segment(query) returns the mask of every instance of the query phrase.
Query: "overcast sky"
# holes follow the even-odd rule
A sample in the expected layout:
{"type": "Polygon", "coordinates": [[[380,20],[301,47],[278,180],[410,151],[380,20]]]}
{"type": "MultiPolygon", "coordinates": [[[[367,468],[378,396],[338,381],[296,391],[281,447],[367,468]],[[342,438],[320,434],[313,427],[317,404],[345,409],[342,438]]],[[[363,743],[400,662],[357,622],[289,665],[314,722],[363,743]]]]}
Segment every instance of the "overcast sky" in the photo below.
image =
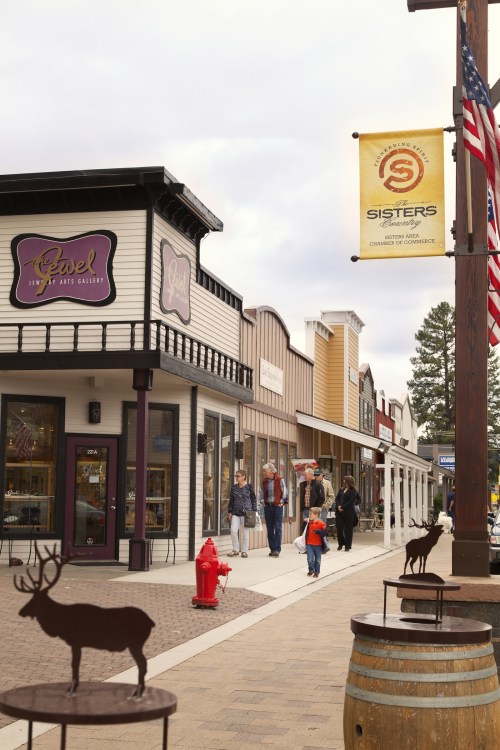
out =
{"type": "MultiPolygon", "coordinates": [[[[359,208],[358,145],[351,133],[452,126],[452,90],[455,80],[455,9],[408,12],[406,0],[308,0],[36,0],[0,2],[1,173],[163,165],[225,223],[223,233],[210,235],[202,243],[202,264],[243,296],[244,306],[273,306],[285,321],[295,347],[304,351],[304,318],[319,316],[321,310],[354,310],[365,324],[360,341],[360,362],[370,363],[376,387],[392,397],[405,391],[415,347],[414,335],[431,307],[444,300],[454,304],[454,261],[446,258],[378,260],[352,263],[349,258],[359,252],[359,208]]],[[[500,75],[500,5],[489,5],[489,79],[492,86],[500,75]]],[[[453,136],[445,134],[447,250],[453,249],[449,232],[454,216],[453,136]]]]}

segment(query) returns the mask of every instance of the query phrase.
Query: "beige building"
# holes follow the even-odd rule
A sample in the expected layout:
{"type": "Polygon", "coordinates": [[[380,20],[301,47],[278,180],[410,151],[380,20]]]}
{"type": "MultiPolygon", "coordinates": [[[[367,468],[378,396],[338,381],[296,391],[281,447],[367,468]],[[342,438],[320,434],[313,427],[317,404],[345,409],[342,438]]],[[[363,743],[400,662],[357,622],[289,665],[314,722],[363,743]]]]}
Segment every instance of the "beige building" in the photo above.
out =
{"type": "MultiPolygon", "coordinates": [[[[235,465],[235,445],[239,431],[240,404],[253,400],[252,371],[239,360],[242,298],[200,265],[201,238],[222,230],[222,223],[183,185],[162,167],[136,168],[0,176],[0,334],[0,506],[3,537],[13,543],[15,556],[26,557],[34,537],[90,561],[128,561],[133,569],[144,569],[153,561],[193,559],[208,536],[215,538],[222,552],[230,548],[227,506],[235,465]]],[[[6,562],[10,544],[3,545],[2,560],[6,562]]]]}
{"type": "MultiPolygon", "coordinates": [[[[297,506],[296,502],[297,482],[291,459],[303,456],[313,456],[312,431],[299,424],[296,415],[298,411],[310,413],[312,409],[313,379],[313,364],[309,358],[290,345],[290,336],[285,324],[277,312],[269,306],[245,309],[242,319],[241,359],[254,371],[254,399],[252,403],[242,404],[240,421],[243,446],[242,464],[250,481],[258,492],[262,481],[262,466],[268,462],[273,463],[281,476],[285,479],[289,496],[289,502],[285,512],[283,528],[283,543],[290,541],[296,536],[296,526],[297,506]],[[286,523],[287,519],[295,523],[286,523]]],[[[254,546],[266,546],[265,528],[261,534],[251,533],[251,542],[254,546]]]]}

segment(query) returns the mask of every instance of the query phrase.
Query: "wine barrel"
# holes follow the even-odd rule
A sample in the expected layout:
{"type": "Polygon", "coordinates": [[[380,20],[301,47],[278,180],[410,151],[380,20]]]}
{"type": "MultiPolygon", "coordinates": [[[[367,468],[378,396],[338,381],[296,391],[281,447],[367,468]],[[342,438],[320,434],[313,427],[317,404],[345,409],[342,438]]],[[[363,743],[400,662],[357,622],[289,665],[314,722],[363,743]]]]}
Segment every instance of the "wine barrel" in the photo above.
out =
{"type": "Polygon", "coordinates": [[[344,741],[346,750],[401,750],[463,748],[486,750],[497,748],[500,735],[500,688],[491,639],[491,626],[480,622],[458,618],[446,617],[437,625],[431,617],[406,618],[371,614],[351,618],[351,628],[355,634],[346,689],[344,708],[344,741]]]}

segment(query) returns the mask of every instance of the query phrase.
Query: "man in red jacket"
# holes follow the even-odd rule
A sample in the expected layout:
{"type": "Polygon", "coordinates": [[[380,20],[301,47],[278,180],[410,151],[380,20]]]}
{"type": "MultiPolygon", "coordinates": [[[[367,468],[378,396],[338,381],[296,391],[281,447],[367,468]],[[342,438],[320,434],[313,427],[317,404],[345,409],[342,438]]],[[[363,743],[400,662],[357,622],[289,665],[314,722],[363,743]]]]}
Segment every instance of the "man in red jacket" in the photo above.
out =
{"type": "Polygon", "coordinates": [[[262,485],[262,502],[264,506],[264,511],[267,530],[268,542],[270,549],[269,557],[278,557],[281,550],[283,507],[288,503],[286,486],[284,480],[277,474],[276,467],[270,463],[266,463],[263,467],[264,477],[262,485]]]}

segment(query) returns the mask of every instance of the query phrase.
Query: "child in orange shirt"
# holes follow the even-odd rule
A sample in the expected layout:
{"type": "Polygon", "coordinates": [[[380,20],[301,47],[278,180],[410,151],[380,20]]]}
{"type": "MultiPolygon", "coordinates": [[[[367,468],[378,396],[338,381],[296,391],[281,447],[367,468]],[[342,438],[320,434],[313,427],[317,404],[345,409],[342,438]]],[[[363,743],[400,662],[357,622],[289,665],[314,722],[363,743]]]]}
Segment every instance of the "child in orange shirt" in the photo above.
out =
{"type": "Polygon", "coordinates": [[[314,532],[321,530],[326,530],[326,524],[320,518],[321,508],[317,507],[313,507],[309,509],[309,520],[306,538],[306,551],[307,555],[308,571],[307,575],[318,578],[320,570],[322,549],[322,540],[320,535],[314,532]]]}

